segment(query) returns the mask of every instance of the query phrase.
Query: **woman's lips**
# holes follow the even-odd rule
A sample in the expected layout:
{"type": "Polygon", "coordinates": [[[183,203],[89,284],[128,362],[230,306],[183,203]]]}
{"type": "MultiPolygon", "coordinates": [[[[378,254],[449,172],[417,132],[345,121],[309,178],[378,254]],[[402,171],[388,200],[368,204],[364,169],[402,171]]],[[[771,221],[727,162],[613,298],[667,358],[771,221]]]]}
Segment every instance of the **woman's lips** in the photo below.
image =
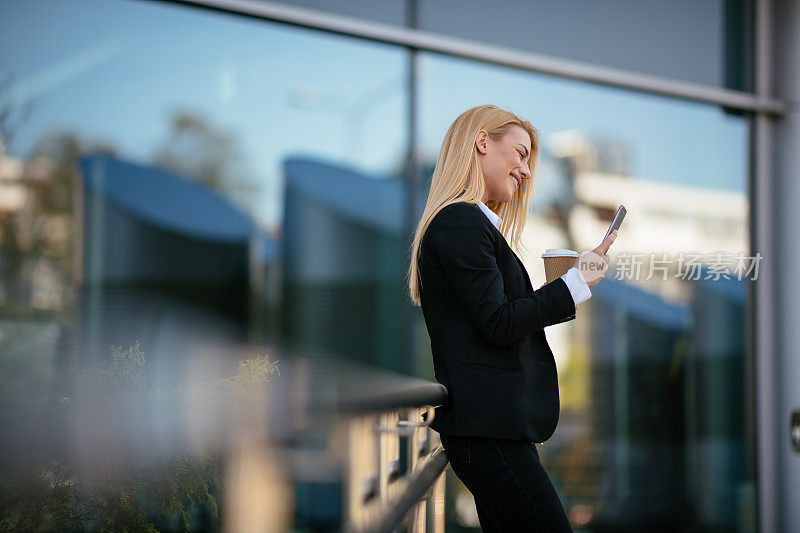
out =
{"type": "Polygon", "coordinates": [[[518,189],[520,184],[517,178],[512,175],[510,175],[515,184],[517,189],[518,189]]]}

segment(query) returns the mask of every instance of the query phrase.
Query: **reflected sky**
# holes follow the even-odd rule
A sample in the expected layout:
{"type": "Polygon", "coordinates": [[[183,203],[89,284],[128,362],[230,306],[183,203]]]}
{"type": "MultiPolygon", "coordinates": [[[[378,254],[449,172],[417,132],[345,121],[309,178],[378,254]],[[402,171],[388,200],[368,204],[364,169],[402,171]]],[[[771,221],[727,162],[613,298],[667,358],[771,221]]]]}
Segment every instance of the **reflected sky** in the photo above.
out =
{"type": "Polygon", "coordinates": [[[44,131],[56,127],[75,129],[89,138],[111,141],[126,157],[146,161],[167,135],[168,116],[179,107],[197,111],[214,125],[235,135],[244,158],[244,171],[262,187],[250,206],[261,223],[276,222],[280,218],[275,200],[280,194],[281,161],[286,154],[309,154],[348,163],[375,174],[391,173],[400,163],[404,139],[404,50],[278,25],[180,7],[133,1],[84,1],[66,3],[38,2],[0,5],[0,69],[4,77],[13,76],[12,95],[19,101],[34,95],[38,98],[33,112],[7,151],[14,156],[26,156],[44,131]]]}
{"type": "Polygon", "coordinates": [[[592,140],[606,139],[627,148],[630,158],[630,174],[634,178],[746,192],[747,124],[741,117],[727,115],[718,107],[538,75],[523,73],[513,69],[435,55],[427,54],[422,66],[421,91],[421,143],[427,153],[439,145],[452,119],[465,109],[478,103],[492,103],[509,109],[532,122],[539,130],[545,149],[549,147],[552,134],[568,130],[578,130],[592,140]]]}
{"type": "MultiPolygon", "coordinates": [[[[378,176],[397,173],[403,158],[406,120],[405,80],[406,52],[401,48],[178,6],[131,0],[82,0],[78,2],[46,2],[4,3],[0,8],[0,71],[4,77],[13,76],[12,96],[19,101],[36,96],[35,109],[6,151],[15,156],[26,156],[43,132],[55,127],[74,129],[90,139],[111,141],[127,157],[146,162],[167,136],[169,114],[180,107],[198,111],[212,124],[235,135],[243,157],[242,173],[259,185],[257,194],[243,201],[263,226],[280,221],[281,161],[286,154],[310,154],[344,163],[378,176]]],[[[420,66],[420,148],[427,161],[435,158],[446,128],[460,112],[474,105],[493,102],[531,120],[540,130],[546,150],[552,133],[575,129],[592,138],[614,140],[629,149],[631,174],[636,178],[745,192],[746,186],[746,120],[724,114],[719,108],[559,79],[425,53],[420,66]]]]}

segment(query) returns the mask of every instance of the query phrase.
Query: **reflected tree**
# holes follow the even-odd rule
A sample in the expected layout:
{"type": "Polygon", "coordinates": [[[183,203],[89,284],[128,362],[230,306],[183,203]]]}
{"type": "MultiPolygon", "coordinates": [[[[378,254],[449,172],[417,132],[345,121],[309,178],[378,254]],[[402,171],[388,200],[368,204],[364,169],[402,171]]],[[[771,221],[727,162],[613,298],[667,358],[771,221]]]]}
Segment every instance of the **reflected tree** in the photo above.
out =
{"type": "Polygon", "coordinates": [[[191,178],[224,195],[244,198],[253,189],[252,184],[242,178],[240,169],[241,157],[234,137],[228,133],[218,130],[203,117],[194,111],[178,110],[171,115],[168,137],[152,157],[155,164],[169,171],[191,178]]]}
{"type": "Polygon", "coordinates": [[[22,313],[31,308],[58,309],[63,302],[63,292],[69,282],[72,262],[72,191],[78,176],[78,160],[82,154],[89,152],[116,153],[116,148],[104,141],[89,141],[70,131],[50,130],[37,140],[15,184],[25,201],[0,212],[0,255],[3,259],[0,269],[0,278],[5,296],[6,312],[14,315],[22,313]]]}

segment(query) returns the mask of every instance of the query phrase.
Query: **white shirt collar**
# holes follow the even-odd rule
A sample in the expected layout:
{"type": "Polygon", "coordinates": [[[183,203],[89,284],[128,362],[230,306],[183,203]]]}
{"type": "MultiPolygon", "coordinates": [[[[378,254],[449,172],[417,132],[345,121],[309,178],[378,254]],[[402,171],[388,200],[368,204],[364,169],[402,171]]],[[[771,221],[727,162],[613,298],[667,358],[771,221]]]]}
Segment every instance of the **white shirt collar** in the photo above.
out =
{"type": "Polygon", "coordinates": [[[484,204],[482,201],[478,200],[477,205],[484,213],[489,219],[495,227],[499,228],[502,222],[502,219],[484,204]]]}

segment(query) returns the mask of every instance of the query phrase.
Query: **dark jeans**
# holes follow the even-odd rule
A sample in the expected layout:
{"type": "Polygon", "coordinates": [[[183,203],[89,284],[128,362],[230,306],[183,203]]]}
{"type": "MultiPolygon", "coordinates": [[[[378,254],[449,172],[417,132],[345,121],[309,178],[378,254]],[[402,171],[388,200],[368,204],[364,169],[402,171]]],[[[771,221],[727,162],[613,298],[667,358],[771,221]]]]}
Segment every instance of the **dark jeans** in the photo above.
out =
{"type": "Polygon", "coordinates": [[[547,474],[539,461],[539,456],[534,443],[529,441],[443,435],[439,436],[452,468],[458,477],[474,496],[481,527],[484,532],[519,532],[523,531],[550,532],[572,532],[571,527],[558,496],[547,474]]]}

